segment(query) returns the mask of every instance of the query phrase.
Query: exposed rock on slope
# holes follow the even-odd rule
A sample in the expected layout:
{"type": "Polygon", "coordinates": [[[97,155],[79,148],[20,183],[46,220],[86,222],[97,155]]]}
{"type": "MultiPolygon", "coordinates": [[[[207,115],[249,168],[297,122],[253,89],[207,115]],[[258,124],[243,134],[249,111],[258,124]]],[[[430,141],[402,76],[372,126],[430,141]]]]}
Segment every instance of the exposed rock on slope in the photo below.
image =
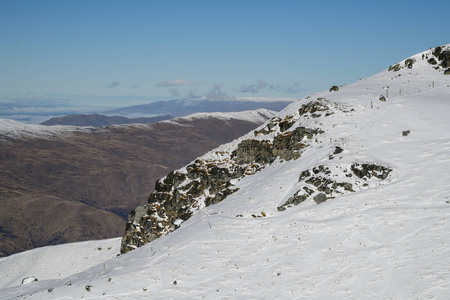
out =
{"type": "MultiPolygon", "coordinates": [[[[239,189],[234,187],[234,182],[265,168],[276,160],[285,161],[299,159],[307,147],[313,143],[322,143],[315,136],[325,133],[328,129],[320,125],[329,117],[356,112],[354,108],[348,109],[345,105],[318,97],[304,104],[294,113],[287,114],[282,112],[255,131],[245,136],[237,143],[220,148],[180,170],[171,173],[157,182],[154,191],[150,196],[148,204],[137,208],[130,213],[122,241],[121,252],[126,253],[176,229],[181,223],[189,218],[195,210],[221,201],[239,189]],[[316,127],[307,127],[302,124],[315,119],[316,127]]],[[[347,163],[343,164],[335,161],[335,157],[339,156],[339,160],[345,155],[351,155],[344,148],[328,142],[322,146],[330,149],[328,165],[319,165],[301,172],[300,181],[303,185],[289,198],[277,207],[278,211],[283,211],[310,198],[317,204],[347,193],[377,186],[387,179],[393,168],[370,160],[359,161],[352,158],[346,159],[347,163]]],[[[418,63],[417,57],[411,57],[391,67],[387,71],[399,72],[404,68],[409,72],[415,68],[421,68],[423,63],[418,63]]],[[[423,59],[428,55],[434,55],[439,62],[439,67],[447,67],[448,47],[437,47],[423,54],[423,59]]],[[[386,103],[389,86],[384,85],[379,88],[386,91],[386,95],[378,98],[386,103]]],[[[333,88],[329,90],[340,94],[343,89],[333,88]]],[[[341,126],[339,123],[332,126],[341,126]]]]}
{"type": "MultiPolygon", "coordinates": [[[[229,146],[222,150],[218,149],[211,155],[199,159],[182,169],[171,173],[156,182],[155,189],[150,196],[147,205],[138,207],[130,213],[122,242],[121,253],[125,253],[154,240],[177,229],[180,224],[190,218],[193,212],[200,208],[221,202],[227,197],[239,189],[234,187],[235,181],[254,174],[271,164],[277,159],[284,161],[299,159],[306,148],[313,142],[315,136],[325,132],[319,128],[307,128],[300,125],[307,119],[326,118],[335,114],[349,112],[343,107],[328,101],[324,98],[319,98],[301,106],[296,113],[272,118],[267,124],[247,135],[234,146],[229,146]]],[[[277,209],[281,212],[288,207],[299,204],[311,196],[318,204],[346,191],[353,191],[352,187],[359,185],[360,181],[355,180],[343,182],[337,182],[316,174],[321,173],[330,174],[329,167],[320,166],[311,170],[316,176],[311,176],[304,181],[309,185],[303,187],[304,192],[300,195],[301,189],[277,209]]],[[[354,163],[349,169],[359,178],[365,181],[373,176],[385,180],[391,169],[380,166],[354,163]],[[382,176],[378,176],[377,172],[381,172],[382,176]]],[[[342,152],[342,148],[336,147],[334,155],[342,152]]],[[[310,175],[308,170],[301,173],[310,175]]],[[[340,169],[341,173],[348,170],[340,169]]],[[[335,158],[330,154],[330,160],[335,158]]],[[[368,182],[361,185],[368,186],[368,182]]]]}

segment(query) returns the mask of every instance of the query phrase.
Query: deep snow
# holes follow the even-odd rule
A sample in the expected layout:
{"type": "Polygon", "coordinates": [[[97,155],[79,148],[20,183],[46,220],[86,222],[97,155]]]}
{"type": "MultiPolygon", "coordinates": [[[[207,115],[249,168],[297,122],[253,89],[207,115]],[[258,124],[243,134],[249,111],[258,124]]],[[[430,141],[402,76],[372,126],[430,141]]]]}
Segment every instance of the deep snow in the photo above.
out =
{"type": "MultiPolygon", "coordinates": [[[[235,182],[240,189],[220,203],[199,210],[177,230],[147,245],[119,257],[93,257],[100,241],[71,244],[31,250],[39,257],[67,257],[61,260],[31,259],[30,251],[0,259],[0,271],[9,275],[7,284],[2,274],[1,299],[181,299],[448,299],[450,292],[450,226],[448,221],[450,205],[450,75],[444,75],[423,59],[421,53],[414,56],[416,62],[412,69],[404,68],[397,72],[387,71],[342,87],[336,92],[324,92],[311,95],[290,105],[277,115],[295,114],[301,105],[320,98],[326,103],[344,108],[340,112],[327,117],[299,119],[294,126],[319,127],[326,132],[316,136],[301,158],[294,161],[276,161],[264,170],[235,182]],[[332,199],[318,205],[311,199],[281,212],[276,209],[303,185],[297,180],[303,170],[320,165],[338,169],[347,167],[355,162],[377,163],[394,169],[386,181],[372,184],[367,188],[332,199]],[[64,272],[65,278],[55,275],[79,265],[80,256],[91,257],[90,263],[80,267],[83,271],[64,272]],[[33,275],[40,280],[20,286],[21,279],[33,275]],[[337,145],[345,150],[330,161],[329,155],[337,145]],[[387,102],[378,101],[379,95],[386,95],[385,86],[389,86],[387,102]],[[80,254],[71,254],[68,247],[81,250],[80,254]],[[45,270],[52,270],[44,278],[45,270]],[[410,129],[410,135],[401,134],[410,129]]],[[[244,138],[255,137],[251,132],[245,137],[205,154],[205,159],[218,157],[216,151],[230,151],[244,138]]],[[[109,240],[113,248],[117,250],[119,240],[109,240]]]]}

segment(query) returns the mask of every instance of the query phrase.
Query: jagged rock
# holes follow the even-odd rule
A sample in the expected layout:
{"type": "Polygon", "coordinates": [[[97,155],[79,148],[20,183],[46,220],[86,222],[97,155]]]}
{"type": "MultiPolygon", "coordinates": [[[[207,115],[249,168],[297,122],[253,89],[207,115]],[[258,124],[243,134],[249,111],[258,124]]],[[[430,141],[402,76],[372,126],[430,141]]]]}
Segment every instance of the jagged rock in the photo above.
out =
{"type": "MultiPolygon", "coordinates": [[[[310,102],[306,104],[303,104],[298,111],[300,116],[302,116],[308,113],[312,114],[318,111],[320,112],[329,110],[329,107],[325,105],[318,101],[313,101],[315,102],[310,102]]],[[[321,100],[324,100],[322,97],[321,100]]]]}
{"type": "Polygon", "coordinates": [[[448,49],[443,51],[439,54],[438,58],[440,62],[441,67],[444,68],[449,68],[450,66],[450,52],[448,49]]]}
{"type": "Polygon", "coordinates": [[[408,69],[412,69],[413,65],[416,61],[414,58],[408,58],[410,59],[406,59],[405,62],[405,67],[410,68],[408,69]]]}
{"type": "MultiPolygon", "coordinates": [[[[392,169],[374,164],[363,164],[353,163],[350,168],[357,178],[352,180],[352,182],[338,182],[332,179],[334,177],[341,174],[336,174],[336,172],[340,173],[344,173],[348,172],[347,167],[341,167],[331,168],[328,166],[321,165],[305,170],[300,173],[298,181],[306,184],[291,197],[281,205],[277,207],[277,211],[283,211],[290,207],[300,204],[312,196],[314,201],[319,204],[336,196],[351,192],[355,192],[354,188],[362,187],[366,188],[369,184],[367,182],[372,178],[376,178],[380,180],[386,179],[392,169]],[[359,179],[364,179],[362,184],[359,179]],[[333,174],[332,170],[335,170],[333,174]]],[[[346,177],[352,178],[352,174],[346,174],[346,177]]]]}
{"type": "Polygon", "coordinates": [[[339,91],[339,87],[337,86],[332,86],[329,90],[329,92],[335,91],[339,91]]]}
{"type": "Polygon", "coordinates": [[[439,47],[435,47],[432,51],[432,54],[437,57],[439,56],[442,50],[442,47],[438,46],[439,47]]]}
{"type": "Polygon", "coordinates": [[[436,62],[435,58],[431,58],[427,60],[428,63],[432,65],[436,65],[437,64],[437,60],[436,62]]]}
{"type": "Polygon", "coordinates": [[[401,70],[402,66],[401,68],[400,64],[396,64],[394,65],[389,67],[388,70],[388,71],[392,71],[395,72],[401,70]]]}
{"type": "Polygon", "coordinates": [[[267,140],[245,140],[241,142],[236,150],[232,152],[232,157],[236,162],[239,165],[252,163],[263,164],[271,163],[278,157],[285,160],[297,159],[300,155],[299,150],[303,149],[306,145],[300,142],[306,137],[311,140],[314,135],[324,132],[318,129],[311,129],[300,126],[292,131],[286,132],[277,136],[273,139],[273,143],[267,140]]]}
{"type": "Polygon", "coordinates": [[[351,170],[353,174],[362,179],[367,178],[375,177],[379,179],[386,179],[389,174],[392,170],[392,169],[378,165],[374,164],[358,164],[356,163],[351,166],[351,170]]]}
{"type": "Polygon", "coordinates": [[[178,228],[180,219],[184,221],[190,218],[194,210],[203,205],[208,206],[221,202],[228,196],[239,189],[234,187],[231,181],[256,172],[270,164],[278,157],[284,160],[290,160],[299,158],[303,149],[307,146],[305,139],[312,139],[314,135],[324,133],[319,129],[314,129],[302,127],[298,127],[291,131],[286,131],[291,121],[296,122],[293,116],[285,119],[287,123],[278,124],[280,120],[274,119],[268,123],[286,130],[274,136],[272,140],[263,140],[249,139],[241,141],[235,150],[230,153],[230,160],[226,162],[225,166],[219,166],[217,162],[209,162],[198,159],[191,164],[185,167],[185,171],[174,171],[156,182],[155,189],[150,195],[147,205],[139,206],[130,213],[121,245],[121,254],[125,253],[154,240],[178,228]]]}
{"type": "Polygon", "coordinates": [[[284,120],[279,122],[279,125],[278,123],[281,132],[283,132],[287,130],[292,127],[295,122],[293,116],[287,116],[284,120]]]}

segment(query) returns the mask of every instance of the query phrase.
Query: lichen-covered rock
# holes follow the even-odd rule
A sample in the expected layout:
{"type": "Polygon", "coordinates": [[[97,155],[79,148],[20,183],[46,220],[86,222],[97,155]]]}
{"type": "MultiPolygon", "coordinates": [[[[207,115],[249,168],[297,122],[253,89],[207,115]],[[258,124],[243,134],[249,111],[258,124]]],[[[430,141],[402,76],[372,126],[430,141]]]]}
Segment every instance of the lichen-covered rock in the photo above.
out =
{"type": "Polygon", "coordinates": [[[266,140],[257,140],[250,139],[242,141],[239,145],[237,149],[233,151],[231,157],[235,160],[238,165],[246,164],[250,163],[265,164],[271,163],[278,157],[284,160],[290,160],[299,158],[301,154],[300,151],[307,146],[302,141],[305,137],[311,140],[314,135],[324,132],[319,129],[311,129],[300,126],[291,131],[283,133],[274,137],[273,142],[266,140]]]}
{"type": "Polygon", "coordinates": [[[377,184],[381,180],[386,180],[392,169],[376,164],[363,163],[365,164],[354,163],[349,166],[341,165],[337,165],[333,167],[322,165],[316,166],[310,169],[304,170],[300,173],[298,181],[305,185],[295,193],[277,208],[278,211],[283,211],[290,207],[297,205],[311,198],[318,204],[341,195],[363,189],[369,188],[373,185],[377,184]],[[347,178],[346,181],[338,181],[333,178],[347,178]]]}
{"type": "Polygon", "coordinates": [[[328,111],[329,109],[329,107],[321,102],[322,101],[312,101],[310,102],[302,105],[298,111],[300,116],[303,116],[309,113],[309,114],[313,114],[317,112],[321,112],[328,111]]]}
{"type": "Polygon", "coordinates": [[[314,202],[315,200],[316,204],[319,204],[324,202],[328,199],[325,194],[321,193],[317,194],[314,198],[314,202]]]}

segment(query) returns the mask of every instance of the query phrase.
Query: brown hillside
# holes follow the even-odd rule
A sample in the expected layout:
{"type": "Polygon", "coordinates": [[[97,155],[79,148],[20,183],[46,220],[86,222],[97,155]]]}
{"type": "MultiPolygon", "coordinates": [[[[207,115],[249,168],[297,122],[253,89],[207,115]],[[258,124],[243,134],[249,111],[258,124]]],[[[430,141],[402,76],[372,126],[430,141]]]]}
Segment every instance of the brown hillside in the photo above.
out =
{"type": "Polygon", "coordinates": [[[254,129],[258,124],[240,120],[222,120],[209,118],[190,121],[184,121],[182,125],[169,122],[154,123],[149,125],[118,126],[96,129],[89,133],[74,133],[69,136],[50,139],[39,138],[10,140],[0,145],[0,251],[3,256],[40,246],[93,239],[103,239],[122,235],[128,212],[138,205],[145,203],[157,179],[171,171],[185,165],[197,157],[221,144],[232,140],[254,129]]]}

